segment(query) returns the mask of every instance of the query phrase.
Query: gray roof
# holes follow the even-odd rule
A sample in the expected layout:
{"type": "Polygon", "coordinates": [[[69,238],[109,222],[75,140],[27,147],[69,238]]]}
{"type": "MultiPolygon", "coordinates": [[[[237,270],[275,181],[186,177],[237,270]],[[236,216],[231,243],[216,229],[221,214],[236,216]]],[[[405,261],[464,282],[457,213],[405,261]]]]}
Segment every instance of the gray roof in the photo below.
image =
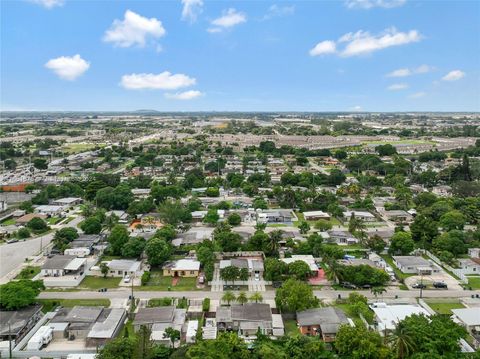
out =
{"type": "Polygon", "coordinates": [[[122,321],[125,317],[125,309],[121,308],[114,308],[112,309],[105,309],[106,318],[102,321],[97,321],[92,327],[88,335],[89,338],[104,338],[109,339],[113,337],[118,326],[121,325],[122,321]]]}
{"type": "Polygon", "coordinates": [[[431,266],[431,263],[427,260],[420,256],[393,256],[392,258],[399,264],[402,266],[431,266]]]}
{"type": "Polygon", "coordinates": [[[304,326],[319,325],[323,333],[337,333],[340,326],[344,324],[348,324],[348,320],[345,314],[341,309],[332,307],[327,307],[323,308],[316,308],[305,310],[306,311],[297,312],[297,321],[300,326],[304,326]]]}
{"type": "Polygon", "coordinates": [[[35,314],[41,310],[41,305],[34,305],[14,311],[0,311],[0,335],[8,335],[11,329],[11,335],[16,335],[27,323],[35,314]],[[10,324],[10,329],[9,328],[10,324]]]}
{"type": "Polygon", "coordinates": [[[76,258],[76,256],[66,255],[55,255],[54,257],[50,258],[48,258],[42,267],[42,269],[64,269],[72,260],[76,258]]]}
{"type": "Polygon", "coordinates": [[[66,316],[66,320],[70,322],[95,322],[102,312],[103,307],[99,306],[74,306],[66,316]]]}
{"type": "Polygon", "coordinates": [[[134,324],[137,325],[155,323],[170,323],[173,321],[175,308],[174,306],[168,306],[164,307],[142,308],[139,308],[138,313],[135,315],[134,324]]]}
{"type": "Polygon", "coordinates": [[[272,321],[272,315],[270,305],[265,303],[248,303],[244,305],[231,305],[231,315],[233,320],[261,321],[272,321]]]}

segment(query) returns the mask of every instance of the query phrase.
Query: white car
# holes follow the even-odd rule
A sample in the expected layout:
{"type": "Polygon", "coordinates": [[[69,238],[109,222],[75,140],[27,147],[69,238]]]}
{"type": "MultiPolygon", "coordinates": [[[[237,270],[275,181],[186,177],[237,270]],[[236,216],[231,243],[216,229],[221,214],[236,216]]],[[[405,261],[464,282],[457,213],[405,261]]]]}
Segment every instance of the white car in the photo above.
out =
{"type": "Polygon", "coordinates": [[[255,273],[255,278],[254,276],[255,280],[255,281],[259,281],[260,280],[259,273],[255,273]]]}
{"type": "Polygon", "coordinates": [[[124,277],[123,282],[125,283],[129,283],[130,282],[130,278],[128,275],[124,277]]]}

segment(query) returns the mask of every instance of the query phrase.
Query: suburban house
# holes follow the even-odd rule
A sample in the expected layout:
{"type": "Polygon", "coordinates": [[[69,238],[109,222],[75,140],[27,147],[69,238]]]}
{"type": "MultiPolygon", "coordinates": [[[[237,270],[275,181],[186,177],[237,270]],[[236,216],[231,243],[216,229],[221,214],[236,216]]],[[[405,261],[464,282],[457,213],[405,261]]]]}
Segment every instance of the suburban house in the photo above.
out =
{"type": "Polygon", "coordinates": [[[471,258],[475,258],[476,259],[480,258],[480,248],[469,248],[468,250],[468,254],[471,258]]]}
{"type": "Polygon", "coordinates": [[[263,273],[264,270],[263,259],[259,258],[232,258],[230,259],[224,259],[220,260],[219,267],[221,269],[231,266],[241,269],[245,268],[250,273],[263,273]]]}
{"type": "Polygon", "coordinates": [[[309,266],[311,273],[312,271],[312,276],[317,276],[318,270],[319,272],[319,268],[317,265],[313,256],[311,255],[293,255],[289,258],[281,258],[280,260],[287,264],[287,265],[294,262],[299,261],[301,261],[305,263],[309,266]]]}
{"type": "Polygon", "coordinates": [[[296,313],[298,326],[301,333],[310,336],[321,335],[323,342],[331,342],[335,341],[335,337],[341,325],[352,325],[353,323],[349,320],[341,309],[334,307],[327,307],[323,308],[315,308],[302,311],[296,313]]]}
{"type": "Polygon", "coordinates": [[[163,276],[182,277],[196,277],[199,275],[200,267],[200,262],[196,260],[192,259],[180,259],[173,261],[169,261],[164,264],[162,268],[163,270],[163,276]]]}
{"type": "Polygon", "coordinates": [[[135,316],[133,323],[135,331],[138,331],[143,324],[151,330],[151,339],[156,343],[171,346],[171,342],[168,338],[164,338],[164,333],[167,328],[172,328],[185,333],[184,327],[186,315],[186,309],[177,309],[173,306],[167,306],[165,307],[139,308],[135,316]]]}
{"type": "Polygon", "coordinates": [[[467,258],[463,259],[458,259],[459,266],[459,270],[462,274],[467,275],[469,275],[480,274],[480,259],[476,258],[467,258]]]}
{"type": "Polygon", "coordinates": [[[291,209],[277,209],[273,210],[257,210],[257,222],[266,224],[271,223],[291,223],[296,217],[291,209]]]}
{"type": "Polygon", "coordinates": [[[144,199],[150,196],[150,188],[142,189],[135,188],[137,189],[132,189],[131,191],[135,199],[144,199]]]}
{"type": "Polygon", "coordinates": [[[21,216],[15,220],[15,224],[18,226],[24,226],[34,218],[40,218],[45,220],[47,217],[48,216],[44,214],[34,213],[29,213],[22,216],[21,216]]]}
{"type": "Polygon", "coordinates": [[[347,231],[334,230],[331,230],[327,231],[328,236],[327,241],[329,242],[336,243],[340,245],[349,245],[358,243],[358,239],[354,237],[351,233],[347,231]]]}
{"type": "Polygon", "coordinates": [[[452,309],[452,319],[457,323],[465,327],[465,328],[474,339],[474,345],[476,349],[480,348],[480,311],[478,307],[472,307],[470,308],[452,309]]]}
{"type": "Polygon", "coordinates": [[[180,236],[172,241],[172,245],[177,246],[192,244],[197,244],[202,242],[205,240],[211,240],[214,228],[208,227],[200,227],[196,228],[191,228],[187,231],[178,235],[180,236]]]}
{"type": "Polygon", "coordinates": [[[230,331],[237,332],[239,336],[248,337],[254,337],[258,331],[266,335],[274,335],[274,328],[277,333],[280,332],[283,327],[283,321],[281,325],[277,320],[274,327],[273,319],[271,309],[269,304],[261,303],[246,303],[248,304],[240,305],[222,306],[217,308],[216,317],[217,327],[219,331],[230,331]]]}
{"type": "Polygon", "coordinates": [[[409,223],[411,222],[413,218],[411,214],[405,211],[401,210],[390,210],[388,211],[384,211],[382,214],[389,220],[398,223],[409,223]]]}
{"type": "Polygon", "coordinates": [[[393,260],[398,269],[404,273],[408,274],[429,275],[440,272],[440,268],[435,264],[430,261],[423,258],[419,256],[392,256],[393,260]]]}
{"type": "Polygon", "coordinates": [[[0,342],[5,341],[12,340],[14,345],[18,344],[22,339],[35,325],[43,316],[41,305],[33,305],[14,311],[0,311],[0,342]]]}
{"type": "Polygon", "coordinates": [[[130,226],[130,231],[133,233],[153,233],[157,230],[164,226],[160,219],[160,215],[157,213],[149,213],[147,214],[143,214],[137,219],[132,222],[130,226]]]}
{"type": "Polygon", "coordinates": [[[101,306],[76,306],[72,308],[63,307],[59,309],[48,324],[54,326],[54,336],[56,331],[60,331],[59,336],[71,339],[86,339],[86,347],[95,347],[103,345],[116,337],[122,328],[127,315],[125,309],[121,308],[105,308],[101,306]]]}
{"type": "MultiPolygon", "coordinates": [[[[128,276],[131,278],[139,278],[143,275],[144,271],[142,267],[142,262],[137,260],[117,259],[113,259],[115,260],[101,262],[108,266],[109,271],[107,276],[112,277],[120,277],[122,278],[128,276]]],[[[91,275],[102,276],[104,275],[101,272],[100,265],[91,267],[91,275]]]]}
{"type": "Polygon", "coordinates": [[[414,314],[419,315],[423,315],[428,316],[430,315],[427,310],[420,306],[415,304],[394,304],[390,305],[385,303],[377,302],[379,303],[373,303],[370,307],[373,311],[375,315],[375,320],[377,324],[377,329],[380,333],[380,334],[384,335],[387,330],[389,331],[394,330],[397,324],[405,318],[414,314]]]}
{"type": "Polygon", "coordinates": [[[376,221],[376,217],[371,213],[367,211],[344,211],[343,213],[343,217],[344,221],[349,221],[352,216],[352,214],[357,218],[366,222],[374,222],[376,221]]]}
{"type": "Polygon", "coordinates": [[[60,205],[40,205],[36,207],[35,206],[34,212],[37,213],[46,215],[48,217],[54,217],[52,216],[60,217],[64,215],[64,211],[65,211],[64,207],[60,205]]]}
{"type": "Polygon", "coordinates": [[[77,205],[81,204],[83,201],[83,199],[82,198],[72,197],[65,197],[67,198],[63,198],[57,199],[52,201],[52,204],[58,206],[62,206],[65,210],[68,209],[72,208],[77,205]]]}
{"type": "Polygon", "coordinates": [[[65,249],[64,254],[67,255],[71,255],[79,257],[84,257],[89,255],[93,253],[95,245],[100,241],[100,235],[89,235],[81,234],[78,238],[68,244],[69,248],[65,249]]]}
{"type": "Polygon", "coordinates": [[[321,219],[326,220],[330,220],[331,216],[327,213],[322,211],[305,211],[307,212],[303,212],[304,218],[307,221],[316,221],[321,219]]]}
{"type": "Polygon", "coordinates": [[[56,255],[47,259],[41,269],[40,275],[42,278],[46,287],[73,287],[78,285],[85,277],[86,258],[77,258],[76,256],[66,255],[56,255]]]}

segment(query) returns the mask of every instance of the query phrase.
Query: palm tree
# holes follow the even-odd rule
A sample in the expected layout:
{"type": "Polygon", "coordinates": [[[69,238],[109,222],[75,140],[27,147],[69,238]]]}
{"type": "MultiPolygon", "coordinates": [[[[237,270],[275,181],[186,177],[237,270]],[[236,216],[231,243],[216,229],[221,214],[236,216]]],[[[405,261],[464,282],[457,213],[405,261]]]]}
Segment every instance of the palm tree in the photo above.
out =
{"type": "Polygon", "coordinates": [[[263,297],[260,292],[256,292],[254,293],[250,296],[250,300],[253,301],[255,301],[255,303],[261,302],[263,301],[263,297]]]}
{"type": "Polygon", "coordinates": [[[230,303],[236,299],[235,295],[230,291],[226,291],[222,297],[222,299],[225,303],[226,301],[229,306],[230,304],[230,303]]]}
{"type": "Polygon", "coordinates": [[[377,300],[377,296],[386,292],[386,289],[384,287],[380,286],[375,286],[377,287],[372,287],[371,290],[372,294],[374,294],[376,300],[377,300]]]}
{"type": "Polygon", "coordinates": [[[243,291],[241,291],[238,295],[236,299],[237,302],[243,305],[248,302],[248,299],[246,293],[243,291]]]}
{"type": "Polygon", "coordinates": [[[388,342],[396,353],[398,358],[403,359],[408,357],[415,352],[415,346],[413,340],[413,338],[409,332],[407,327],[404,323],[400,322],[395,326],[395,328],[387,339],[388,342]]]}
{"type": "Polygon", "coordinates": [[[354,212],[352,212],[351,215],[349,222],[349,226],[348,228],[350,233],[359,236],[362,240],[364,237],[366,227],[364,221],[359,218],[356,217],[354,212]]]}
{"type": "Polygon", "coordinates": [[[278,251],[279,247],[279,243],[282,238],[283,233],[284,232],[280,230],[276,230],[272,232],[271,232],[269,236],[269,238],[266,244],[267,251],[270,253],[275,253],[278,251]]]}

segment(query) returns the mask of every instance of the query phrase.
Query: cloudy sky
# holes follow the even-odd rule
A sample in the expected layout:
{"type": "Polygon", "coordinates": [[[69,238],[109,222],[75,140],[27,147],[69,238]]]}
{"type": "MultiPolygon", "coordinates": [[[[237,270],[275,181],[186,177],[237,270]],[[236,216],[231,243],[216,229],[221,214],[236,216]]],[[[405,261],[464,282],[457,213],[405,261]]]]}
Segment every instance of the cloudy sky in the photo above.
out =
{"type": "Polygon", "coordinates": [[[183,0],[159,1],[1,0],[1,109],[6,110],[119,110],[154,109],[164,111],[230,110],[249,111],[480,111],[480,1],[341,0],[335,1],[227,1],[183,0]]]}

